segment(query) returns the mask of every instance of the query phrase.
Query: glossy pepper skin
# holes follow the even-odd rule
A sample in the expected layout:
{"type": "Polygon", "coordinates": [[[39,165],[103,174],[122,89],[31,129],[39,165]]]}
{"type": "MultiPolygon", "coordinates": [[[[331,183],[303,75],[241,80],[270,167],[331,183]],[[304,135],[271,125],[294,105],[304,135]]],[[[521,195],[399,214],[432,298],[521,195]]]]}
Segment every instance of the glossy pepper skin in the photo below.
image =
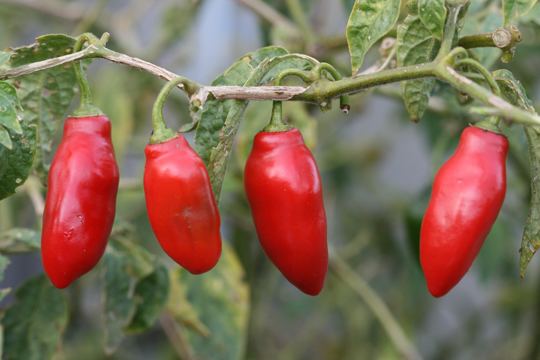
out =
{"type": "Polygon", "coordinates": [[[421,226],[420,253],[421,264],[430,293],[436,297],[443,296],[457,284],[471,266],[492,226],[495,221],[504,200],[506,189],[506,169],[505,164],[509,141],[503,135],[471,126],[463,131],[456,151],[440,169],[435,177],[430,201],[421,226]]]}
{"type": "Polygon", "coordinates": [[[179,135],[163,143],[150,144],[145,148],[146,160],[144,175],[144,188],[146,200],[147,211],[152,228],[158,241],[163,249],[173,260],[193,274],[199,274],[208,271],[214,267],[218,261],[221,253],[220,217],[217,205],[212,190],[209,177],[203,161],[190,146],[183,136],[179,135]]]}
{"type": "Polygon", "coordinates": [[[245,188],[259,240],[264,250],[271,260],[288,280],[306,294],[317,295],[322,290],[328,266],[326,217],[324,208],[320,175],[315,161],[311,153],[304,143],[301,133],[296,129],[277,132],[260,132],[255,137],[252,150],[246,164],[244,179],[245,188]]]}
{"type": "Polygon", "coordinates": [[[94,267],[102,257],[114,221],[116,198],[119,180],[119,173],[111,140],[111,125],[106,116],[92,116],[88,117],[71,117],[65,120],[63,137],[52,162],[48,177],[48,188],[43,219],[42,240],[42,258],[45,271],[55,287],[64,288],[94,267]]]}

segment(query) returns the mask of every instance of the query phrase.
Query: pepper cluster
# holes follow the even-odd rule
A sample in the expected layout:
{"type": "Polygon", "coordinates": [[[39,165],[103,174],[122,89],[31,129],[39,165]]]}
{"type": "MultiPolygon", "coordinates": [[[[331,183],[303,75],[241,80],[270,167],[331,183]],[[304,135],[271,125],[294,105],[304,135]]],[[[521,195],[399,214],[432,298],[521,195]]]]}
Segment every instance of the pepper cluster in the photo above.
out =
{"type": "MultiPolygon", "coordinates": [[[[83,109],[65,121],[63,137],[51,166],[42,233],[42,257],[45,270],[55,287],[64,288],[93,268],[99,261],[104,252],[114,219],[119,173],[111,140],[111,125],[106,116],[97,114],[98,109],[86,103],[83,109]]],[[[245,187],[259,239],[266,253],[287,279],[305,293],[316,296],[322,289],[328,265],[328,256],[326,240],[326,217],[323,204],[321,180],[315,161],[297,128],[277,131],[263,131],[255,137],[253,148],[246,165],[245,187]]],[[[167,128],[162,116],[162,106],[169,92],[181,82],[180,78],[172,81],[164,87],[155,103],[153,113],[154,132],[145,150],[144,190],[148,215],[152,229],[161,247],[174,261],[193,274],[202,274],[216,266],[221,254],[220,215],[205,164],[183,136],[167,128]]]]}
{"type": "MultiPolygon", "coordinates": [[[[54,285],[62,289],[92,269],[99,261],[104,252],[114,219],[119,176],[112,143],[110,122],[90,101],[89,89],[78,65],[76,69],[81,85],[81,105],[76,114],[65,121],[63,137],[52,163],[48,178],[49,184],[43,220],[42,257],[45,270],[54,285]]],[[[281,102],[274,102],[272,117],[267,127],[255,136],[252,149],[245,167],[244,184],[259,241],[269,258],[289,281],[306,294],[317,295],[322,290],[328,267],[327,228],[320,175],[314,157],[306,146],[299,130],[289,127],[281,121],[281,102]]],[[[465,129],[455,152],[436,174],[430,201],[421,225],[420,246],[420,261],[430,293],[437,298],[444,295],[456,285],[472,265],[502,206],[506,189],[505,162],[509,144],[505,136],[499,133],[496,119],[490,119],[465,129]]],[[[153,133],[145,151],[144,189],[148,216],[154,233],[163,250],[177,263],[195,275],[207,272],[216,265],[221,255],[220,214],[205,164],[183,136],[167,128],[162,113],[162,107],[170,91],[185,79],[177,78],[167,84],[158,96],[152,113],[153,133]]]]}

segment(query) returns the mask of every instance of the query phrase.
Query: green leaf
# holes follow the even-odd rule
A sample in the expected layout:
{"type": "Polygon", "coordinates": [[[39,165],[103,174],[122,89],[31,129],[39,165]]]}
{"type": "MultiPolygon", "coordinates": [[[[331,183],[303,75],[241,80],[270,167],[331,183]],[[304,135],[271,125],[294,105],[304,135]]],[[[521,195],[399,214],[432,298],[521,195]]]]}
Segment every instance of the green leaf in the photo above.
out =
{"type": "Polygon", "coordinates": [[[40,234],[36,231],[31,229],[21,228],[14,228],[0,233],[0,253],[8,254],[30,252],[35,251],[40,249],[40,234]]]}
{"type": "Polygon", "coordinates": [[[9,130],[11,130],[17,134],[23,134],[22,128],[20,124],[17,112],[19,103],[17,95],[16,90],[12,85],[4,81],[0,81],[0,125],[9,130]]]}
{"type": "MultiPolygon", "coordinates": [[[[22,121],[37,127],[39,134],[39,147],[38,158],[34,168],[45,183],[48,169],[54,135],[65,117],[76,90],[76,80],[72,64],[66,64],[57,67],[17,78],[14,82],[18,90],[21,101],[24,105],[23,117],[22,121]]],[[[14,49],[10,59],[10,65],[13,67],[64,55],[71,52],[76,40],[70,36],[53,34],[38,37],[35,44],[14,49]]]]}
{"type": "MultiPolygon", "coordinates": [[[[398,26],[397,37],[397,61],[399,66],[413,65],[428,62],[434,58],[437,43],[430,31],[424,24],[418,15],[410,15],[398,26]]],[[[427,108],[430,94],[435,83],[433,79],[404,80],[401,84],[402,94],[406,108],[412,121],[419,121],[427,108]]]]}
{"type": "Polygon", "coordinates": [[[418,14],[422,22],[427,29],[431,32],[433,36],[440,40],[442,39],[445,21],[447,12],[444,0],[418,0],[418,14]]]}
{"type": "Polygon", "coordinates": [[[493,72],[493,75],[501,90],[504,98],[511,103],[524,109],[530,112],[534,113],[536,112],[534,108],[533,103],[529,98],[525,90],[520,81],[515,78],[513,74],[508,70],[504,69],[500,69],[493,72]]]}
{"type": "MultiPolygon", "coordinates": [[[[234,138],[238,129],[244,111],[249,102],[240,100],[232,100],[220,101],[213,99],[208,99],[198,114],[193,114],[194,117],[199,117],[195,141],[197,150],[206,164],[212,183],[215,196],[219,199],[222,184],[234,138]]],[[[254,86],[270,82],[280,72],[288,68],[309,69],[317,63],[314,59],[302,55],[292,54],[286,54],[286,50],[278,47],[266,47],[246,55],[236,62],[222,75],[214,81],[212,85],[235,85],[254,86]]]]}
{"type": "MultiPolygon", "coordinates": [[[[16,187],[20,186],[27,178],[33,162],[35,150],[35,126],[28,124],[20,123],[21,113],[21,108],[15,87],[4,81],[0,81],[0,144],[4,145],[0,147],[0,200],[14,193],[16,187]]],[[[10,58],[2,55],[8,53],[0,53],[0,64],[3,56],[5,61],[10,58]]]]}
{"type": "Polygon", "coordinates": [[[520,23],[529,23],[533,24],[537,26],[540,26],[540,5],[538,5],[533,7],[530,11],[520,18],[520,23]]]}
{"type": "Polygon", "coordinates": [[[125,330],[131,322],[137,310],[137,303],[141,300],[136,298],[135,291],[138,282],[151,274],[154,270],[155,257],[133,241],[134,236],[132,228],[120,226],[114,227],[103,261],[102,273],[104,290],[103,291],[104,296],[103,307],[105,327],[105,352],[110,355],[117,349],[125,335],[125,330]]]}
{"type": "Polygon", "coordinates": [[[363,64],[364,58],[367,52],[373,45],[393,28],[399,16],[400,8],[400,0],[356,0],[353,6],[346,28],[346,34],[351,61],[352,69],[352,73],[356,74],[363,64]]]}
{"type": "Polygon", "coordinates": [[[64,294],[53,287],[45,276],[39,276],[28,281],[15,292],[16,302],[6,312],[2,322],[4,329],[4,340],[3,351],[6,359],[36,360],[41,359],[50,359],[58,348],[64,331],[67,325],[68,315],[67,303],[64,294]]]}
{"type": "MultiPolygon", "coordinates": [[[[520,276],[524,277],[529,263],[536,252],[540,247],[540,127],[536,126],[524,126],[528,147],[531,180],[531,198],[528,216],[525,225],[520,250],[520,276]]],[[[529,112],[536,113],[532,102],[528,97],[525,90],[522,85],[513,75],[510,71],[503,69],[494,72],[493,75],[499,86],[503,97],[509,102],[524,109],[529,112]]]]}
{"type": "Polygon", "coordinates": [[[135,289],[136,310],[127,329],[130,332],[142,332],[152,327],[166,303],[169,293],[169,280],[168,271],[166,267],[159,265],[156,270],[138,282],[135,289]]]}
{"type": "MultiPolygon", "coordinates": [[[[199,110],[199,113],[191,114],[195,117],[199,118],[195,141],[197,150],[204,162],[208,164],[213,148],[219,143],[220,135],[219,133],[225,122],[227,116],[231,109],[244,101],[229,100],[225,101],[220,101],[212,99],[208,99],[205,103],[203,109],[199,110]]],[[[287,53],[287,50],[277,47],[266,47],[252,53],[247,54],[239,59],[222,74],[213,81],[212,85],[244,85],[254,69],[262,60],[258,53],[268,56],[279,56],[287,53]]]]}
{"type": "MultiPolygon", "coordinates": [[[[21,135],[14,133],[9,134],[8,139],[11,138],[12,142],[11,148],[0,146],[0,200],[15,193],[15,189],[24,183],[31,171],[36,152],[36,135],[37,137],[36,125],[24,121],[21,123],[23,132],[21,135]]],[[[0,126],[0,138],[5,138],[5,133],[1,130],[9,131],[0,126]]]]}
{"type": "Polygon", "coordinates": [[[525,15],[533,8],[537,1],[538,0],[502,0],[502,7],[504,19],[504,26],[515,23],[519,18],[525,15]]]}
{"type": "MultiPolygon", "coordinates": [[[[177,292],[171,291],[169,306],[173,309],[189,298],[190,308],[194,313],[190,316],[199,320],[204,326],[205,333],[191,327],[186,328],[185,334],[188,342],[194,354],[196,359],[228,360],[243,359],[246,341],[249,306],[249,297],[248,288],[244,281],[244,272],[236,256],[230,247],[224,242],[222,258],[216,267],[204,275],[194,276],[182,270],[176,271],[180,274],[178,279],[185,291],[185,299],[173,297],[177,292]]],[[[183,323],[183,319],[177,319],[183,323]]]]}
{"type": "MultiPolygon", "coordinates": [[[[16,91],[16,89],[10,84],[4,81],[0,81],[0,145],[4,146],[8,150],[13,150],[13,143],[10,135],[10,131],[20,135],[24,132],[23,131],[19,119],[18,113],[20,106],[16,91]]],[[[0,53],[0,64],[2,61],[2,53],[0,53]]]]}
{"type": "Polygon", "coordinates": [[[343,5],[347,13],[349,13],[351,10],[354,4],[355,0],[342,0],[343,5]]]}
{"type": "Polygon", "coordinates": [[[106,253],[103,260],[104,264],[104,309],[105,331],[105,350],[107,354],[112,354],[120,344],[124,337],[123,329],[128,325],[135,311],[135,301],[133,295],[133,291],[136,281],[126,270],[128,260],[125,255],[114,253],[106,253]]]}
{"type": "MultiPolygon", "coordinates": [[[[11,150],[13,149],[13,145],[8,130],[6,129],[2,126],[0,126],[0,145],[2,145],[9,150],[11,150]]],[[[1,182],[0,185],[1,187],[1,182]]]]}

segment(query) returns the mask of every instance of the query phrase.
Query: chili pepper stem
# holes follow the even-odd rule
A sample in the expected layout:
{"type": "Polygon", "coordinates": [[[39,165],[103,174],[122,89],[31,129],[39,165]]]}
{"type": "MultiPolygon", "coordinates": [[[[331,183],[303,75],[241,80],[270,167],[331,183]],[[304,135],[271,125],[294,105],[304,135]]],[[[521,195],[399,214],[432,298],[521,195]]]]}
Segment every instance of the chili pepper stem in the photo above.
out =
{"type": "Polygon", "coordinates": [[[173,79],[164,86],[160,92],[153,106],[152,115],[152,120],[153,132],[149,142],[152,144],[161,143],[169,140],[175,137],[176,133],[172,130],[168,128],[163,117],[163,107],[166,100],[171,91],[179,84],[183,84],[186,92],[190,95],[198,90],[198,85],[183,77],[178,77],[173,79]]]}
{"type": "MultiPolygon", "coordinates": [[[[73,63],[73,67],[80,91],[80,102],[79,107],[75,110],[73,115],[77,117],[83,117],[101,115],[103,114],[101,110],[92,103],[92,96],[89,84],[85,74],[82,68],[82,63],[79,61],[73,63]]],[[[74,47],[74,52],[79,52],[82,48],[84,43],[89,42],[93,39],[94,35],[85,33],[78,37],[74,47]]]]}
{"type": "Polygon", "coordinates": [[[493,132],[499,134],[501,133],[500,124],[500,118],[495,116],[490,116],[490,117],[486,119],[474,124],[476,127],[493,132]]]}
{"type": "Polygon", "coordinates": [[[286,131],[290,129],[288,125],[283,122],[282,115],[282,101],[274,101],[273,103],[271,119],[267,126],[262,131],[269,132],[273,132],[286,131]]]}

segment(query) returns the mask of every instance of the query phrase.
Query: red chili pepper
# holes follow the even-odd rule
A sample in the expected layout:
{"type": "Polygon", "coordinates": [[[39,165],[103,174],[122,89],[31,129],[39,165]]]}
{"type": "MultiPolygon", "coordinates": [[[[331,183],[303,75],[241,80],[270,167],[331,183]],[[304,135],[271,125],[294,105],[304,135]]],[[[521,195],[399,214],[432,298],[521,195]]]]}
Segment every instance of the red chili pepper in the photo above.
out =
{"type": "Polygon", "coordinates": [[[470,126],[463,131],[459,144],[454,154],[440,169],[435,178],[430,201],[421,226],[420,259],[430,293],[436,297],[443,296],[458,283],[471,266],[492,226],[495,221],[504,200],[506,188],[506,173],[505,162],[508,149],[508,142],[506,136],[476,127],[470,126]]]}
{"type": "Polygon", "coordinates": [[[114,219],[116,198],[119,180],[119,174],[111,141],[111,124],[106,116],[90,116],[88,117],[70,117],[65,121],[63,137],[52,162],[48,177],[48,188],[43,220],[42,243],[42,257],[45,271],[56,288],[65,288],[76,279],[92,269],[97,264],[104,252],[114,219]]]}
{"type": "Polygon", "coordinates": [[[190,146],[183,136],[177,136],[162,143],[150,144],[145,148],[146,162],[144,177],[144,185],[147,210],[152,228],[162,248],[172,259],[192,273],[197,274],[203,273],[213,268],[219,259],[221,253],[220,216],[210,183],[209,177],[203,161],[190,146]]]}
{"type": "Polygon", "coordinates": [[[289,281],[305,293],[311,295],[316,295],[322,290],[328,266],[328,257],[326,237],[326,218],[323,201],[320,175],[315,161],[311,153],[304,143],[301,133],[296,129],[286,131],[272,132],[260,132],[255,137],[253,147],[245,168],[245,187],[259,239],[267,255],[289,281]]]}

